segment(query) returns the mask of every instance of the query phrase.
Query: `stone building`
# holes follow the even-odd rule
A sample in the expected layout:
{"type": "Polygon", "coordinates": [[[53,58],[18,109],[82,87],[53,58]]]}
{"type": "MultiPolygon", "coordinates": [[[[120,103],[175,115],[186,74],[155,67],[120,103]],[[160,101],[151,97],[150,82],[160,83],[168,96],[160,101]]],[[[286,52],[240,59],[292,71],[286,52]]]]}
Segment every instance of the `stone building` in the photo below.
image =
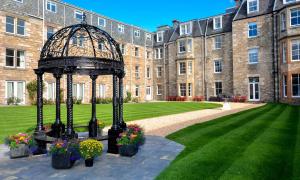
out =
{"type": "MultiPolygon", "coordinates": [[[[130,92],[141,101],[164,100],[171,96],[183,96],[190,100],[196,96],[202,96],[207,99],[218,96],[246,96],[248,101],[300,103],[300,0],[236,0],[236,6],[228,9],[225,13],[201,19],[196,19],[185,22],[174,20],[171,26],[166,25],[158,27],[156,32],[149,32],[140,28],[113,19],[57,0],[1,0],[0,13],[0,104],[6,104],[9,97],[17,97],[22,100],[21,104],[29,104],[26,84],[35,79],[34,70],[37,66],[40,52],[43,45],[51,35],[61,28],[73,24],[82,22],[84,12],[87,23],[97,26],[106,31],[119,42],[124,57],[126,74],[124,82],[126,92],[130,92]]],[[[91,96],[91,79],[77,75],[74,79],[73,94],[78,99],[82,99],[84,103],[89,103],[91,96]]],[[[97,78],[97,97],[111,97],[111,77],[104,77],[97,78]]],[[[54,93],[55,83],[54,78],[46,74],[44,77],[46,84],[44,95],[46,99],[54,99],[54,93]]],[[[73,42],[81,46],[80,37],[75,37],[73,42]]],[[[105,50],[105,45],[99,43],[97,47],[105,50]]],[[[65,85],[66,77],[61,81],[65,85]]]]}

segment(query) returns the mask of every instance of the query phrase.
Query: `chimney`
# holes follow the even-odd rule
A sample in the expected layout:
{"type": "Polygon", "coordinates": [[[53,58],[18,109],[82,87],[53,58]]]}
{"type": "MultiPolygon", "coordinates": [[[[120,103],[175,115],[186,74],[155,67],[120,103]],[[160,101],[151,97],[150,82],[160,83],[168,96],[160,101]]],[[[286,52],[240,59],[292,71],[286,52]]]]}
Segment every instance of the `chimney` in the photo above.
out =
{"type": "Polygon", "coordinates": [[[172,21],[173,25],[174,28],[180,24],[181,23],[177,20],[174,20],[172,21]]]}
{"type": "Polygon", "coordinates": [[[236,8],[239,8],[241,4],[241,1],[243,0],[235,0],[236,8]]]}

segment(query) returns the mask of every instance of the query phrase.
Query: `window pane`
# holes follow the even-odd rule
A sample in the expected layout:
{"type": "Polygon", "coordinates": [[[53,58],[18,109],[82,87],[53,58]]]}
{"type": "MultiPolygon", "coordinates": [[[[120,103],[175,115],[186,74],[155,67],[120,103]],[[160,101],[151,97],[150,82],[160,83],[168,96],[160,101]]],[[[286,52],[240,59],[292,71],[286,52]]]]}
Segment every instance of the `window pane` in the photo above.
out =
{"type": "Polygon", "coordinates": [[[24,68],[25,66],[25,60],[24,51],[17,51],[17,67],[19,67],[24,68]]]}
{"type": "Polygon", "coordinates": [[[14,66],[14,50],[8,49],[6,49],[6,66],[14,66]]]}
{"type": "Polygon", "coordinates": [[[6,32],[13,33],[14,33],[14,18],[9,16],[6,16],[6,32]]]}
{"type": "Polygon", "coordinates": [[[14,83],[12,82],[7,82],[7,98],[15,97],[14,96],[14,83]]]}
{"type": "Polygon", "coordinates": [[[24,35],[25,35],[25,21],[20,19],[18,19],[17,22],[17,34],[24,35]]]}

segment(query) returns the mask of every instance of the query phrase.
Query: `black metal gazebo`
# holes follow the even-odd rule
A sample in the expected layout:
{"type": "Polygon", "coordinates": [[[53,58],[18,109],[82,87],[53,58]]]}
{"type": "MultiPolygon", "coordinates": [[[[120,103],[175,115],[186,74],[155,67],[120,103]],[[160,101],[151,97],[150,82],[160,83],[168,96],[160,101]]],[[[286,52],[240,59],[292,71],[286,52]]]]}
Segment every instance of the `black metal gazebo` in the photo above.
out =
{"type": "Polygon", "coordinates": [[[73,77],[74,74],[86,75],[90,77],[92,81],[92,106],[91,119],[89,123],[89,137],[93,138],[97,137],[96,99],[96,79],[102,75],[112,75],[113,91],[113,124],[108,133],[108,153],[118,153],[118,149],[116,145],[116,140],[119,135],[126,127],[123,117],[123,79],[125,75],[123,57],[118,44],[108,33],[94,26],[88,25],[84,20],[82,23],[66,27],[58,31],[50,37],[43,47],[37,69],[34,70],[37,77],[37,125],[35,135],[40,142],[46,136],[44,131],[43,122],[43,73],[52,73],[56,80],[56,118],[52,126],[51,136],[55,138],[63,138],[70,139],[77,138],[73,125],[73,97],[72,93],[73,77]],[[61,100],[60,93],[60,80],[65,73],[67,77],[67,97],[66,101],[67,111],[67,122],[66,129],[61,120],[60,104],[61,100]]]}

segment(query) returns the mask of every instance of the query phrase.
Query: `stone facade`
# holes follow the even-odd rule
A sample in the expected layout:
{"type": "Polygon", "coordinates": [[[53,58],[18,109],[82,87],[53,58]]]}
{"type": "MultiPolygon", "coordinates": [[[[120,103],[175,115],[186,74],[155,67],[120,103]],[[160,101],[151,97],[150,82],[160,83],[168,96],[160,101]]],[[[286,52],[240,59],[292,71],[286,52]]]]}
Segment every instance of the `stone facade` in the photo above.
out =
{"type": "MultiPolygon", "coordinates": [[[[124,93],[129,92],[141,101],[164,100],[171,96],[186,96],[188,100],[192,100],[194,96],[202,96],[207,99],[217,96],[246,96],[248,101],[258,101],[269,102],[278,101],[292,103],[300,103],[300,98],[292,94],[298,86],[292,83],[292,76],[300,73],[300,60],[292,60],[292,42],[300,40],[300,34],[299,25],[291,27],[291,10],[300,8],[300,1],[284,4],[282,0],[259,0],[257,11],[249,13],[247,1],[236,0],[237,6],[226,10],[226,13],[212,17],[184,22],[174,20],[172,26],[164,26],[158,27],[157,31],[152,33],[131,25],[55,0],[50,1],[55,5],[55,13],[47,9],[47,1],[41,0],[25,0],[21,3],[13,0],[3,0],[0,9],[0,68],[0,104],[6,104],[8,97],[22,97],[24,105],[29,103],[26,84],[36,79],[33,69],[37,68],[40,51],[46,41],[50,30],[57,31],[63,27],[81,22],[75,18],[75,13],[85,13],[87,23],[97,26],[109,33],[115,39],[119,42],[123,50],[126,74],[124,81],[124,93]],[[249,37],[249,25],[252,23],[256,24],[257,34],[254,38],[249,37]],[[258,52],[255,63],[249,61],[249,53],[254,49],[258,52]],[[23,20],[25,24],[25,35],[17,35],[18,28],[22,28],[23,20]],[[286,28],[282,31],[282,16],[285,12],[286,28]],[[7,28],[14,28],[14,33],[9,33],[7,28]],[[283,52],[283,46],[287,47],[283,52]],[[13,18],[14,25],[11,24],[13,18]]],[[[91,96],[91,78],[82,76],[74,75],[74,94],[85,103],[89,103],[91,96]]],[[[97,79],[97,97],[112,97],[112,76],[102,76],[97,79]]],[[[55,81],[52,75],[45,74],[44,79],[46,85],[43,96],[47,99],[54,99],[53,89],[55,81]]],[[[66,77],[62,77],[62,89],[66,91],[66,77]]]]}

